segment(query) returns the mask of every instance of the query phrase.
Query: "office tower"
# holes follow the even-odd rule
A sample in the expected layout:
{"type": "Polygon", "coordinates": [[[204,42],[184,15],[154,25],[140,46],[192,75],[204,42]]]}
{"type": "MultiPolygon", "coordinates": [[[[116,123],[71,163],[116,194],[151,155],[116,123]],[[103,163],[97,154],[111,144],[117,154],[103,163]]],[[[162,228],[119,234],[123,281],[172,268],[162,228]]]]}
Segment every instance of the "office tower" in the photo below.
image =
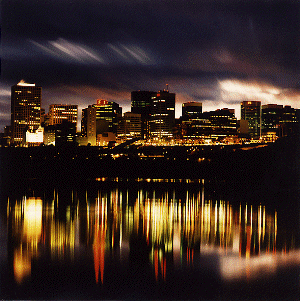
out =
{"type": "Polygon", "coordinates": [[[212,139],[214,140],[224,138],[227,136],[232,136],[237,135],[237,121],[234,109],[223,108],[225,109],[219,109],[215,111],[205,112],[199,114],[197,118],[188,120],[182,120],[182,128],[183,138],[191,139],[194,138],[212,139]]]}
{"type": "Polygon", "coordinates": [[[86,143],[90,143],[92,145],[99,145],[99,139],[108,135],[107,133],[117,134],[118,120],[121,116],[122,112],[122,108],[117,103],[110,101],[98,99],[96,104],[90,105],[86,108],[82,110],[81,131],[81,136],[86,138],[86,143]]]}
{"type": "Polygon", "coordinates": [[[101,133],[106,132],[112,132],[116,134],[117,132],[118,121],[118,117],[122,113],[122,109],[116,102],[98,99],[96,104],[93,105],[96,109],[97,133],[103,134],[101,133]]]}
{"type": "Polygon", "coordinates": [[[131,94],[131,112],[134,113],[141,114],[141,118],[146,118],[150,116],[151,112],[152,102],[152,97],[155,92],[151,91],[132,91],[131,94]]]}
{"type": "Polygon", "coordinates": [[[41,123],[41,106],[42,88],[37,86],[34,84],[24,83],[26,82],[22,81],[17,84],[11,87],[11,131],[13,143],[18,145],[22,143],[26,130],[33,131],[37,130],[41,123]]]}
{"type": "Polygon", "coordinates": [[[126,112],[123,117],[119,119],[118,130],[117,134],[118,138],[125,139],[123,140],[134,138],[141,137],[141,114],[137,114],[130,112],[126,112]]]}
{"type": "Polygon", "coordinates": [[[241,103],[241,118],[242,120],[246,120],[248,121],[250,138],[259,139],[261,135],[261,102],[259,101],[244,101],[242,102],[241,103]]]}
{"type": "MultiPolygon", "coordinates": [[[[55,126],[55,145],[57,146],[61,146],[72,143],[75,143],[76,139],[76,132],[77,124],[73,122],[70,122],[66,120],[63,120],[62,122],[53,126],[54,128],[55,126]]],[[[50,128],[52,127],[51,125],[50,128]]]]}
{"type": "Polygon", "coordinates": [[[96,108],[89,104],[88,108],[83,109],[82,111],[81,130],[81,134],[83,137],[87,137],[87,143],[89,143],[92,145],[96,145],[97,134],[96,119],[96,108]]]}
{"type": "Polygon", "coordinates": [[[263,139],[268,142],[272,142],[276,140],[279,136],[280,122],[282,118],[283,112],[283,107],[282,105],[272,104],[268,104],[266,105],[262,105],[262,128],[261,130],[263,139]]]}
{"type": "Polygon", "coordinates": [[[281,123],[295,123],[297,122],[296,109],[295,109],[290,106],[284,106],[282,113],[281,123]]]}
{"type": "Polygon", "coordinates": [[[46,145],[50,144],[54,144],[57,146],[61,146],[67,143],[71,143],[75,142],[77,125],[78,105],[51,104],[49,107],[49,113],[44,115],[44,123],[45,127],[44,138],[44,142],[46,145]]]}
{"type": "Polygon", "coordinates": [[[152,91],[134,91],[132,92],[131,93],[131,111],[132,113],[141,114],[141,120],[142,124],[141,131],[142,138],[145,139],[149,138],[150,132],[150,128],[149,130],[151,116],[152,104],[152,96],[156,93],[152,91]]]}
{"type": "Polygon", "coordinates": [[[163,90],[153,94],[152,97],[152,104],[150,126],[150,132],[151,138],[159,138],[157,139],[172,138],[173,136],[173,129],[175,125],[175,93],[169,93],[169,91],[163,90]]]}
{"type": "Polygon", "coordinates": [[[67,121],[72,123],[77,124],[78,106],[79,105],[71,105],[55,104],[51,104],[49,107],[49,115],[48,117],[49,121],[49,125],[53,125],[60,124],[64,121],[67,121]]]}
{"type": "Polygon", "coordinates": [[[200,117],[202,112],[202,103],[198,102],[188,102],[182,104],[182,119],[185,120],[196,119],[200,117]]]}
{"type": "Polygon", "coordinates": [[[281,119],[282,119],[283,110],[283,106],[282,105],[272,104],[268,104],[266,105],[262,105],[262,131],[269,130],[274,130],[278,129],[279,124],[281,119]]]}
{"type": "Polygon", "coordinates": [[[211,128],[212,134],[211,135],[219,138],[220,137],[230,136],[237,135],[237,120],[235,116],[235,110],[233,109],[224,108],[222,109],[218,109],[215,111],[210,112],[209,120],[211,124],[212,128],[212,130],[211,128]]]}
{"type": "Polygon", "coordinates": [[[297,117],[298,114],[296,109],[295,109],[290,106],[284,106],[282,113],[282,116],[280,122],[280,137],[287,136],[298,132],[299,130],[299,121],[297,117]]]}

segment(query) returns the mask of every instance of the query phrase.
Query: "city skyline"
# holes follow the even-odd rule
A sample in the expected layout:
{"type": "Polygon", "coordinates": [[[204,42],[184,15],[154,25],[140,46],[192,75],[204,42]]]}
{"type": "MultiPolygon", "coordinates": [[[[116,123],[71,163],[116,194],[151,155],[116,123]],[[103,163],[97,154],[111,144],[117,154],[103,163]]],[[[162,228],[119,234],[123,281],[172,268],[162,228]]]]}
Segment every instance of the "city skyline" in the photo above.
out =
{"type": "Polygon", "coordinates": [[[242,3],[237,1],[198,1],[191,3],[184,1],[130,1],[100,1],[44,2],[30,1],[24,2],[16,0],[13,5],[7,1],[3,1],[1,37],[2,49],[0,96],[0,127],[7,125],[10,117],[10,87],[22,79],[43,87],[43,101],[45,108],[52,103],[77,103],[80,111],[94,100],[99,98],[120,103],[124,111],[130,111],[130,92],[137,90],[162,90],[168,83],[170,92],[176,93],[176,118],[181,114],[181,103],[191,101],[202,101],[209,110],[225,107],[234,108],[238,114],[237,108],[242,100],[259,100],[263,103],[274,103],[298,107],[299,95],[299,79],[298,68],[299,62],[297,16],[299,5],[295,1],[242,3]]]}
{"type": "Polygon", "coordinates": [[[20,144],[25,143],[39,143],[43,142],[52,143],[58,142],[63,139],[83,145],[89,142],[93,145],[116,141],[119,135],[126,139],[139,137],[145,140],[152,139],[161,141],[167,139],[197,139],[205,137],[211,139],[234,136],[249,134],[253,140],[261,139],[272,143],[279,137],[289,135],[295,131],[299,117],[299,109],[295,109],[288,105],[268,104],[261,106],[261,101],[244,101],[240,102],[241,120],[238,121],[235,115],[235,109],[225,108],[219,108],[213,111],[202,111],[202,102],[187,102],[182,104],[182,112],[179,119],[175,120],[175,102],[176,94],[164,89],[158,92],[148,91],[131,91],[131,111],[122,113],[122,108],[118,103],[97,98],[96,104],[92,104],[82,110],[81,118],[78,118],[78,104],[50,104],[48,113],[41,105],[42,93],[42,87],[38,87],[33,83],[26,83],[22,81],[11,87],[11,125],[4,128],[6,143],[20,144]],[[130,131],[126,124],[131,118],[134,126],[130,131]],[[137,116],[130,115],[138,112],[137,116]]]}

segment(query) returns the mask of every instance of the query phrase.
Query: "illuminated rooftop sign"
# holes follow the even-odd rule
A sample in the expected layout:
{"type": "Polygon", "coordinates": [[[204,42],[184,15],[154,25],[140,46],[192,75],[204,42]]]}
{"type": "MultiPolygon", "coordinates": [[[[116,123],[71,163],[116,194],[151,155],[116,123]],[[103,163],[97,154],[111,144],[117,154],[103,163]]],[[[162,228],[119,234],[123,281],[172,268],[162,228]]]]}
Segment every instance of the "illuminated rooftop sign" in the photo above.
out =
{"type": "Polygon", "coordinates": [[[35,86],[34,82],[33,84],[31,83],[26,83],[24,82],[26,81],[22,80],[16,85],[21,86],[35,86]]]}

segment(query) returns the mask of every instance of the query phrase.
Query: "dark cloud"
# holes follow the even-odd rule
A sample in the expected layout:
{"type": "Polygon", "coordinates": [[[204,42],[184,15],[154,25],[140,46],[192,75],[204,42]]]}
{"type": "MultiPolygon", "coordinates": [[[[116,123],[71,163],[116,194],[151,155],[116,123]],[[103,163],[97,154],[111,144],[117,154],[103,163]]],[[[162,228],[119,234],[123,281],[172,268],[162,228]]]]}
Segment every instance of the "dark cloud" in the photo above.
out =
{"type": "MultiPolygon", "coordinates": [[[[121,101],[129,107],[130,99],[130,91],[138,89],[158,90],[164,88],[167,82],[178,95],[179,102],[186,100],[204,100],[208,98],[220,104],[219,81],[230,79],[252,83],[253,80],[282,88],[291,88],[299,86],[299,3],[295,1],[233,1],[135,0],[130,1],[116,0],[88,1],[42,0],[3,0],[2,5],[2,61],[1,80],[4,91],[0,100],[7,102],[7,89],[21,79],[43,86],[43,106],[47,107],[54,100],[82,101],[84,105],[101,93],[108,98],[121,101]],[[81,96],[81,86],[85,92],[81,96]]],[[[237,100],[233,99],[231,104],[236,104],[237,100]]]]}

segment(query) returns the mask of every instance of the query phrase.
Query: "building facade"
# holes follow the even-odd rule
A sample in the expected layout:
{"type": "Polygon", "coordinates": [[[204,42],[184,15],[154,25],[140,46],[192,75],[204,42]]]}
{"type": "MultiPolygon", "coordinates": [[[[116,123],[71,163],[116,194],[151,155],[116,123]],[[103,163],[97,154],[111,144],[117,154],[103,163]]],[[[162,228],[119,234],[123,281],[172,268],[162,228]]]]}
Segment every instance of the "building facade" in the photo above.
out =
{"type": "Polygon", "coordinates": [[[248,121],[249,129],[249,133],[251,137],[251,138],[258,139],[261,137],[261,101],[244,101],[242,102],[241,103],[241,118],[242,120],[246,120],[248,121]]]}
{"type": "Polygon", "coordinates": [[[81,137],[82,143],[94,145],[100,145],[98,140],[101,139],[97,137],[107,137],[108,133],[113,133],[115,138],[118,128],[118,122],[122,115],[122,108],[115,102],[99,99],[98,99],[96,104],[90,105],[86,108],[82,110],[81,129],[81,137]]]}
{"type": "Polygon", "coordinates": [[[24,83],[26,82],[22,81],[17,84],[11,87],[11,127],[12,143],[16,145],[22,144],[27,130],[33,132],[37,130],[41,124],[41,111],[42,89],[34,84],[24,83]]]}
{"type": "Polygon", "coordinates": [[[263,139],[268,142],[272,142],[276,140],[279,137],[280,133],[280,123],[282,119],[283,111],[283,107],[282,105],[272,104],[268,104],[266,105],[262,105],[262,119],[261,134],[263,139]]]}
{"type": "Polygon", "coordinates": [[[234,109],[223,108],[225,109],[219,109],[215,111],[205,112],[200,114],[195,118],[182,121],[182,138],[187,139],[204,139],[219,140],[224,138],[227,136],[233,136],[237,135],[237,121],[234,109]]]}
{"type": "Polygon", "coordinates": [[[141,118],[141,114],[138,114],[130,112],[126,112],[123,117],[119,119],[118,131],[117,134],[118,138],[122,139],[123,140],[141,137],[141,124],[142,126],[141,118]]]}
{"type": "Polygon", "coordinates": [[[35,132],[27,131],[26,134],[26,141],[25,141],[27,145],[31,145],[33,146],[42,144],[44,141],[44,128],[40,126],[35,132]]]}
{"type": "Polygon", "coordinates": [[[274,104],[268,104],[262,106],[262,138],[268,142],[274,142],[277,138],[287,136],[297,132],[299,125],[299,119],[297,116],[297,110],[290,106],[286,106],[274,104]]]}
{"type": "Polygon", "coordinates": [[[96,104],[92,106],[96,108],[97,134],[99,133],[108,132],[113,132],[115,135],[117,132],[118,122],[118,118],[122,113],[122,108],[116,102],[99,99],[98,99],[96,104]]]}
{"type": "Polygon", "coordinates": [[[96,119],[96,108],[89,104],[88,108],[83,109],[82,112],[81,129],[81,133],[82,137],[86,137],[87,139],[87,144],[96,145],[97,133],[97,129],[96,124],[97,126],[96,119]]]}
{"type": "Polygon", "coordinates": [[[49,125],[53,125],[60,124],[64,121],[67,121],[72,123],[77,124],[78,109],[78,105],[70,105],[56,104],[52,104],[49,106],[49,110],[48,119],[49,125]]]}
{"type": "Polygon", "coordinates": [[[279,137],[282,137],[291,135],[299,131],[299,122],[297,109],[295,109],[290,106],[284,106],[282,112],[282,116],[280,122],[280,130],[279,137]]]}
{"type": "Polygon", "coordinates": [[[182,104],[182,119],[185,120],[198,119],[200,116],[201,118],[202,110],[202,103],[198,102],[188,102],[182,104]]]}
{"type": "Polygon", "coordinates": [[[156,92],[150,91],[135,91],[131,92],[131,111],[132,113],[141,114],[141,123],[142,121],[141,130],[141,134],[143,139],[148,139],[150,135],[150,125],[152,106],[152,98],[155,93],[156,92]]]}
{"type": "Polygon", "coordinates": [[[77,126],[76,123],[67,121],[68,120],[64,120],[59,124],[57,124],[53,126],[55,129],[55,146],[63,146],[67,144],[71,144],[76,142],[76,130],[77,126]]]}
{"type": "Polygon", "coordinates": [[[150,138],[163,139],[173,138],[173,131],[175,124],[175,93],[169,93],[169,91],[163,90],[153,94],[152,97],[152,104],[150,126],[150,138]]]}

